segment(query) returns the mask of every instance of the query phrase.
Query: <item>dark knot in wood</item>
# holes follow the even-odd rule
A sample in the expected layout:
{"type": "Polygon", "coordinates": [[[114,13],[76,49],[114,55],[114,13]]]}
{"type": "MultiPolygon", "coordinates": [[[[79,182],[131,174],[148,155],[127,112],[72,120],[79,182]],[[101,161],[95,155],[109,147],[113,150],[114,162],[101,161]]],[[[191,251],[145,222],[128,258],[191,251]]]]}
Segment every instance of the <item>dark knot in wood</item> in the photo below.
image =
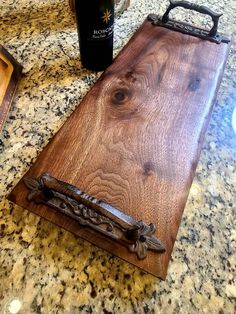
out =
{"type": "Polygon", "coordinates": [[[116,106],[122,105],[123,104],[128,100],[131,98],[131,91],[128,89],[124,88],[120,88],[116,90],[115,90],[112,96],[112,104],[116,106]]]}

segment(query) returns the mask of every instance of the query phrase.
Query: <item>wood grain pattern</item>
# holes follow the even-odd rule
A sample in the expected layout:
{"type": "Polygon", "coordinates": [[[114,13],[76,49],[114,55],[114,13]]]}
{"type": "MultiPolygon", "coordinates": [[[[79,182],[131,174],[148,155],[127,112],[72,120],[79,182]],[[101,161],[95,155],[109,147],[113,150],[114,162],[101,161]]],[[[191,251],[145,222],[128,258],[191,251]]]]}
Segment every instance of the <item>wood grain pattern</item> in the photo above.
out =
{"type": "Polygon", "coordinates": [[[12,102],[16,89],[19,78],[21,74],[22,68],[11,55],[7,52],[5,48],[0,45],[0,131],[1,133],[6,118],[12,102]]]}
{"type": "Polygon", "coordinates": [[[140,261],[123,247],[113,241],[80,226],[75,222],[52,209],[29,202],[26,197],[28,192],[22,179],[10,194],[9,199],[89,241],[158,277],[165,278],[169,261],[199,156],[204,134],[209,120],[216,94],[222,75],[229,47],[226,43],[218,45],[210,42],[155,26],[146,20],[114,62],[103,74],[61,129],[42,152],[35,163],[26,175],[36,177],[46,171],[55,177],[78,187],[90,195],[103,200],[120,209],[136,219],[154,223],[157,227],[156,235],[163,243],[168,251],[159,255],[150,251],[146,259],[140,261]]]}

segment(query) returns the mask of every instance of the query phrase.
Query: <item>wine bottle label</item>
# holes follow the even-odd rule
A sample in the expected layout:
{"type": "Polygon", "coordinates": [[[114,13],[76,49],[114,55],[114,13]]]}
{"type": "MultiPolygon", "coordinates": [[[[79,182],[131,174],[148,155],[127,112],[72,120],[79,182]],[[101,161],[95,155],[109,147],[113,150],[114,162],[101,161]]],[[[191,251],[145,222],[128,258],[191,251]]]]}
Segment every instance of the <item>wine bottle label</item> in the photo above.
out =
{"type": "Polygon", "coordinates": [[[93,27],[90,28],[87,39],[90,40],[105,40],[112,36],[113,35],[114,25],[114,8],[109,10],[108,8],[100,7],[100,9],[97,13],[95,18],[94,16],[94,20],[93,27]]]}
{"type": "Polygon", "coordinates": [[[95,30],[93,30],[92,40],[93,39],[106,39],[112,36],[113,34],[114,25],[111,26],[105,29],[95,30]]]}
{"type": "Polygon", "coordinates": [[[83,66],[91,70],[98,71],[104,70],[108,66],[111,64],[113,57],[113,41],[114,19],[114,0],[75,0],[75,8],[78,30],[81,61],[83,66]]]}

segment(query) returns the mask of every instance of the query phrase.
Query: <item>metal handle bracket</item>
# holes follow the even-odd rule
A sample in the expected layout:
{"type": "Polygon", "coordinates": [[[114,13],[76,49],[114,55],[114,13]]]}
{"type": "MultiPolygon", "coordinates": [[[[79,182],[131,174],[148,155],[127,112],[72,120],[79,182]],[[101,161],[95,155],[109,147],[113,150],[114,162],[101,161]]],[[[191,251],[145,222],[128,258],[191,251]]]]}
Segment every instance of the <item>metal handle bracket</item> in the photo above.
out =
{"type": "Polygon", "coordinates": [[[200,13],[208,15],[212,18],[213,24],[213,26],[209,33],[210,36],[214,37],[217,33],[217,31],[219,19],[222,15],[222,14],[215,13],[215,12],[205,6],[195,4],[185,0],[177,1],[170,0],[170,4],[162,18],[162,21],[163,23],[167,23],[169,19],[169,14],[171,10],[177,7],[181,7],[186,9],[193,10],[200,13]]]}
{"type": "Polygon", "coordinates": [[[219,18],[223,15],[214,12],[210,9],[205,6],[198,5],[184,0],[176,1],[170,0],[170,3],[166,11],[162,17],[160,17],[154,14],[150,14],[147,19],[155,25],[160,26],[176,31],[186,34],[205,39],[218,44],[223,43],[229,43],[230,39],[226,36],[222,34],[218,33],[217,28],[218,28],[219,18]],[[169,18],[169,14],[172,9],[177,7],[181,7],[186,9],[193,10],[200,13],[208,15],[212,18],[213,25],[210,31],[182,22],[174,20],[169,18]]]}
{"type": "Polygon", "coordinates": [[[47,173],[43,173],[39,178],[25,178],[24,183],[30,191],[28,195],[28,199],[37,203],[43,203],[76,220],[80,225],[88,227],[100,233],[101,233],[127,247],[129,251],[136,254],[139,259],[144,259],[147,255],[147,250],[152,250],[160,253],[165,251],[165,246],[155,237],[156,227],[151,223],[148,225],[142,221],[138,221],[119,210],[104,202],[88,195],[74,186],[58,180],[47,173]]]}

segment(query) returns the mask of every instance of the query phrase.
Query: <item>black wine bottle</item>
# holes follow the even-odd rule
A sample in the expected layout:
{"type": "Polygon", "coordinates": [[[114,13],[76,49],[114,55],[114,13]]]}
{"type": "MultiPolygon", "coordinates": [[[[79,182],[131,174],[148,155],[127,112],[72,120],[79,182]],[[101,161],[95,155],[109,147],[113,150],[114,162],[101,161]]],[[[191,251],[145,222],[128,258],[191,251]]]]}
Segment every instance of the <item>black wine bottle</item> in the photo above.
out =
{"type": "Polygon", "coordinates": [[[95,71],[102,71],[112,63],[113,55],[113,40],[114,18],[114,0],[75,0],[75,8],[77,23],[79,37],[80,51],[82,65],[88,69],[95,71]]]}

